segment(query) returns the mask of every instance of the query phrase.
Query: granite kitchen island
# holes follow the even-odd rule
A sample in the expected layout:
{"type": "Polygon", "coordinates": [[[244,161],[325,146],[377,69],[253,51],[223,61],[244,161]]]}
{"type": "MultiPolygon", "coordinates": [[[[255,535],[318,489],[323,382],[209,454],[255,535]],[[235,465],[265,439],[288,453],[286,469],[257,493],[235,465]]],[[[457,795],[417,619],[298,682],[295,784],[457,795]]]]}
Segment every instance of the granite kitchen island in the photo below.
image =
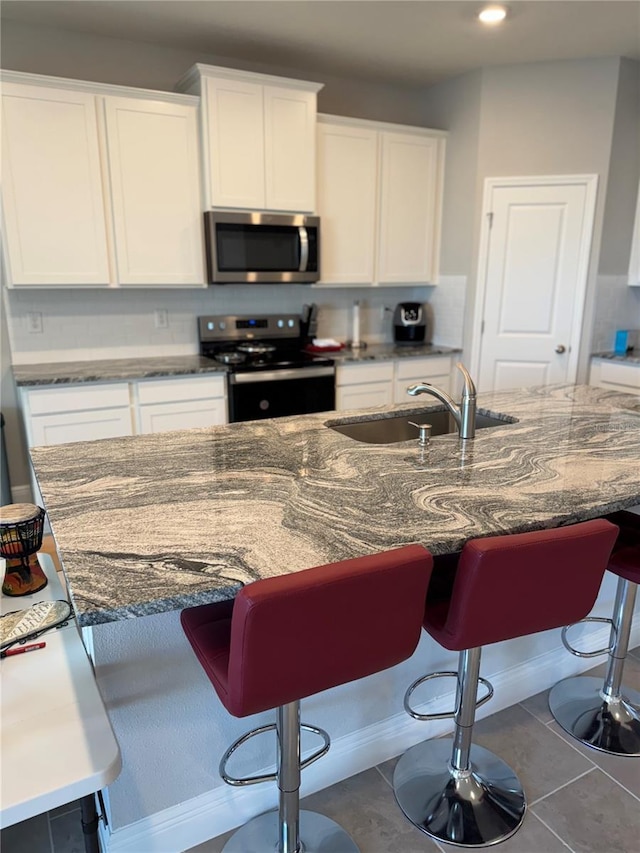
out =
{"type": "Polygon", "coordinates": [[[413,441],[381,445],[360,443],[329,428],[327,424],[389,416],[400,409],[428,422],[428,412],[441,407],[429,396],[416,403],[355,413],[324,413],[202,429],[32,449],[32,458],[81,626],[168,611],[234,596],[240,585],[260,578],[419,542],[438,555],[458,551],[468,538],[550,527],[587,519],[640,503],[640,398],[583,386],[552,386],[478,396],[479,410],[505,417],[512,422],[477,431],[475,440],[461,443],[456,434],[435,437],[425,455],[413,441]]]}
{"type": "MultiPolygon", "coordinates": [[[[80,623],[90,627],[97,678],[124,758],[121,776],[109,789],[111,829],[102,836],[105,851],[182,850],[219,834],[274,804],[272,785],[230,790],[216,775],[220,755],[241,732],[273,720],[269,713],[238,721],[224,712],[179,627],[179,609],[234,596],[240,586],[255,579],[417,542],[439,555],[458,551],[468,538],[560,526],[640,504],[640,397],[583,386],[554,386],[478,395],[479,410],[508,417],[511,422],[478,431],[475,440],[461,443],[456,433],[434,438],[425,454],[414,441],[383,445],[359,443],[326,425],[370,417],[385,418],[402,409],[423,421],[438,404],[428,396],[406,405],[353,413],[327,413],[178,432],[32,449],[32,458],[80,623]]],[[[427,670],[455,668],[455,657],[424,636],[413,658],[395,668],[303,701],[303,719],[326,728],[333,738],[332,754],[303,773],[303,795],[394,756],[417,742],[445,731],[449,722],[417,723],[402,712],[402,696],[409,683],[427,670]]],[[[496,697],[479,711],[479,717],[523,699],[592,664],[566,654],[557,630],[492,645],[483,652],[483,675],[496,683],[496,697]]],[[[260,772],[272,763],[273,747],[255,743],[237,760],[237,774],[260,772]]],[[[605,579],[594,615],[609,616],[615,584],[605,579]]],[[[587,635],[596,647],[606,645],[607,631],[597,628],[587,635]]],[[[452,705],[453,695],[438,696],[438,710],[452,705]]],[[[637,618],[631,645],[639,640],[637,618]]],[[[421,709],[434,710],[431,699],[421,709]]]]}

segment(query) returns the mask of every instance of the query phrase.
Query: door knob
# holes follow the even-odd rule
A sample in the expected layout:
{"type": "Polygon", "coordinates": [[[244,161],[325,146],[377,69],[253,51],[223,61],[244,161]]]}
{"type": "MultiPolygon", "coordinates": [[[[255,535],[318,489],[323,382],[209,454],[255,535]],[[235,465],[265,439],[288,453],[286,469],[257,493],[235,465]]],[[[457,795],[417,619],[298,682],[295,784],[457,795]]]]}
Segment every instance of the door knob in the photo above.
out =
{"type": "Polygon", "coordinates": [[[556,353],[561,354],[565,352],[566,351],[566,347],[563,345],[558,345],[557,347],[556,345],[555,351],[556,353]]]}

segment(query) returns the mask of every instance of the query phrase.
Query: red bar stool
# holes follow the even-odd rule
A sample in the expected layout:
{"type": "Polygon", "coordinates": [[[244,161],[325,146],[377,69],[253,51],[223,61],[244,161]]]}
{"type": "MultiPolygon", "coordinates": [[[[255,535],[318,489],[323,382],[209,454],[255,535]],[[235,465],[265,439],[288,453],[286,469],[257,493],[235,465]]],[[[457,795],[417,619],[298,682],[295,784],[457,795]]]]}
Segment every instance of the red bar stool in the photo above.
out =
{"type": "Polygon", "coordinates": [[[555,628],[589,612],[594,604],[617,533],[617,527],[601,519],[558,529],[472,540],[462,548],[449,599],[433,602],[430,589],[423,622],[424,629],[446,649],[460,652],[458,672],[434,672],[412,683],[405,696],[405,710],[417,720],[455,718],[454,737],[433,739],[409,748],[396,765],[393,782],[395,796],[404,814],[416,827],[437,840],[467,847],[489,846],[504,840],[516,832],[525,816],[525,795],[515,772],[495,754],[471,742],[476,708],[492,697],[493,687],[479,676],[481,646],[555,628]],[[442,675],[458,679],[454,712],[422,715],[413,710],[408,701],[418,685],[442,675]],[[478,681],[488,688],[484,696],[477,701],[478,681]]]}
{"type": "Polygon", "coordinates": [[[611,516],[620,527],[620,535],[607,569],[619,578],[617,586],[612,618],[588,617],[580,621],[595,621],[611,624],[611,634],[608,648],[590,652],[581,652],[571,646],[566,635],[571,626],[564,629],[562,635],[564,645],[571,653],[580,657],[594,657],[601,654],[608,654],[608,665],[604,680],[587,676],[570,677],[556,684],[549,693],[549,707],[554,717],[561,727],[579,741],[597,750],[623,756],[640,756],[640,693],[622,685],[624,665],[627,654],[637,589],[640,579],[640,516],[629,512],[620,512],[611,516]]]}
{"type": "Polygon", "coordinates": [[[187,609],[180,614],[184,631],[223,705],[233,716],[242,717],[277,707],[276,725],[263,726],[241,737],[227,750],[220,763],[220,775],[230,785],[244,785],[276,780],[279,791],[279,810],[260,815],[241,827],[226,843],[224,853],[296,853],[303,850],[342,853],[357,853],[358,849],[348,834],[329,817],[299,809],[300,771],[327,752],[330,738],[323,730],[300,724],[300,699],[380,671],[411,657],[419,640],[427,590],[433,562],[429,552],[417,544],[375,555],[349,560],[252,583],[240,590],[235,600],[187,609]],[[226,774],[226,761],[241,744],[259,732],[276,729],[278,748],[277,772],[273,774],[237,779],[226,774]],[[300,752],[300,728],[312,731],[324,738],[324,745],[301,763],[300,752]]]}

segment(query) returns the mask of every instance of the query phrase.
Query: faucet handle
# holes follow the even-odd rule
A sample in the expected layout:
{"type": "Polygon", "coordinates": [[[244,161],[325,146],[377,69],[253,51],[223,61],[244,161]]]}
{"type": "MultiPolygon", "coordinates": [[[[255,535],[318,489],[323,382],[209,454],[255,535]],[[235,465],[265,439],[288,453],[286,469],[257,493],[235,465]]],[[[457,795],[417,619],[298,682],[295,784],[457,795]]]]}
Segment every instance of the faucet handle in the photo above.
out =
{"type": "Polygon", "coordinates": [[[462,373],[464,382],[463,393],[463,398],[476,397],[476,387],[466,367],[459,361],[456,365],[457,369],[462,373]]]}
{"type": "Polygon", "coordinates": [[[419,424],[414,422],[409,421],[409,424],[415,426],[419,430],[419,434],[418,441],[419,445],[424,447],[428,445],[431,437],[432,424],[428,423],[419,424]]]}

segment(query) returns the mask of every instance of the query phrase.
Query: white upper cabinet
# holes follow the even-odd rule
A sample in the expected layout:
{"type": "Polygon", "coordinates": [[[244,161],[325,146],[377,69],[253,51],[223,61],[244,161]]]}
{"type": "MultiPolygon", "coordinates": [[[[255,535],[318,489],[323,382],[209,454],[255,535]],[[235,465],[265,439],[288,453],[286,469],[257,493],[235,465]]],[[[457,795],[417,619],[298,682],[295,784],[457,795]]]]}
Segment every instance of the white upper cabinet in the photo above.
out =
{"type": "Polygon", "coordinates": [[[381,284],[434,282],[438,275],[438,256],[440,233],[441,199],[441,154],[442,140],[415,134],[381,133],[380,193],[380,209],[377,266],[377,281],[381,284]]]}
{"type": "Polygon", "coordinates": [[[2,71],[3,143],[2,148],[3,202],[6,225],[5,256],[10,286],[206,286],[205,275],[198,141],[198,99],[172,93],[163,93],[2,71]]]}
{"type": "Polygon", "coordinates": [[[321,218],[321,283],[332,285],[395,285],[436,283],[438,276],[440,230],[446,132],[331,116],[319,115],[318,120],[318,212],[321,218]]]}
{"type": "Polygon", "coordinates": [[[197,112],[195,106],[127,98],[106,97],[105,104],[107,138],[113,208],[118,283],[125,285],[160,285],[201,284],[204,280],[202,228],[198,163],[198,141],[197,112]]]}
{"type": "Polygon", "coordinates": [[[315,211],[316,151],[316,92],[272,86],[264,86],[265,191],[265,208],[273,210],[311,212],[315,211]]]}
{"type": "Polygon", "coordinates": [[[308,212],[315,211],[315,129],[317,93],[323,86],[319,84],[198,64],[192,68],[179,85],[180,89],[201,96],[203,149],[205,182],[205,203],[207,207],[308,212]]]}
{"type": "Polygon", "coordinates": [[[100,156],[96,99],[89,93],[4,82],[2,89],[2,165],[3,201],[6,235],[5,250],[8,278],[12,285],[106,285],[110,282],[105,211],[100,156]]]}
{"type": "Polygon", "coordinates": [[[207,79],[204,86],[202,109],[204,118],[203,131],[203,143],[205,162],[208,166],[210,180],[207,189],[210,199],[207,203],[208,207],[214,206],[255,209],[264,207],[265,166],[264,159],[263,94],[261,85],[244,81],[207,79]]]}
{"type": "Polygon", "coordinates": [[[321,216],[321,279],[323,283],[337,284],[342,283],[369,285],[374,281],[374,263],[376,219],[377,132],[368,128],[352,127],[341,124],[318,123],[318,209],[321,216]]]}

